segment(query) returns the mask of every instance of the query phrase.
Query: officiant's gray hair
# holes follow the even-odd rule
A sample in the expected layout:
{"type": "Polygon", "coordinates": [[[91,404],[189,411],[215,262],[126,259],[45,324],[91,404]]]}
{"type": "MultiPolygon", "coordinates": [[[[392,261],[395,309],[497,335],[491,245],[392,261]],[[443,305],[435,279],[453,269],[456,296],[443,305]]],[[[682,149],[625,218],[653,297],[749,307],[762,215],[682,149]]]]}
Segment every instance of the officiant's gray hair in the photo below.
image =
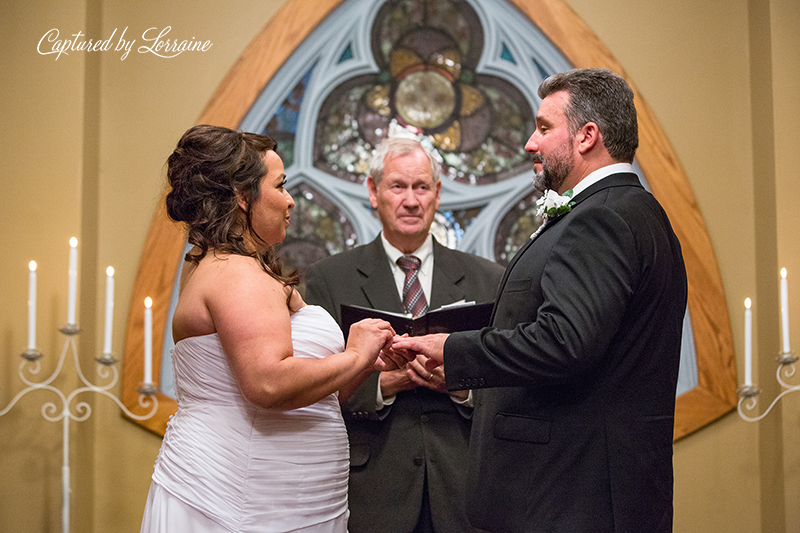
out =
{"type": "Polygon", "coordinates": [[[624,79],[608,69],[589,68],[591,69],[575,69],[553,75],[543,81],[538,90],[538,94],[542,99],[556,92],[565,91],[571,96],[564,110],[571,134],[575,134],[584,124],[594,121],[602,135],[604,145],[610,156],[617,161],[631,163],[638,147],[638,126],[633,91],[624,79]]]}
{"type": "Polygon", "coordinates": [[[375,150],[370,163],[370,174],[376,185],[381,181],[386,158],[390,156],[395,157],[407,155],[417,150],[421,150],[425,154],[429,161],[434,184],[438,181],[441,167],[436,155],[432,154],[432,149],[427,147],[422,143],[415,139],[404,137],[389,137],[381,142],[375,150]]]}

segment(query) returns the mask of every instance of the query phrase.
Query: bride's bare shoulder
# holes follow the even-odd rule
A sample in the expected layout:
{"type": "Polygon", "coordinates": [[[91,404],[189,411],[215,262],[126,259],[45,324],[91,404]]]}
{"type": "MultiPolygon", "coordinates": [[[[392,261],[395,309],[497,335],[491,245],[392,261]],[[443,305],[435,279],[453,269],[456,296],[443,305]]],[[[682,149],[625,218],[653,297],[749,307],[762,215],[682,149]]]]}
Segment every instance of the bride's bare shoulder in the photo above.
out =
{"type": "Polygon", "coordinates": [[[259,272],[263,273],[258,261],[253,257],[237,254],[217,252],[209,252],[200,262],[198,266],[198,270],[203,270],[206,275],[222,274],[251,275],[259,272]]]}

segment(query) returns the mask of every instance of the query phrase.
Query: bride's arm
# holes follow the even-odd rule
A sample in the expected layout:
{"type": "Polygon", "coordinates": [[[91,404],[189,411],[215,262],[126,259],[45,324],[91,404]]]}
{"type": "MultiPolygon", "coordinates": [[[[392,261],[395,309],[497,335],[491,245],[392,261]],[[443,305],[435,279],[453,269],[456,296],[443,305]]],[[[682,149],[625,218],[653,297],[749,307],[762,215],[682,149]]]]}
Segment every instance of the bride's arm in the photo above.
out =
{"type": "Polygon", "coordinates": [[[375,370],[372,365],[361,372],[339,389],[338,400],[340,404],[348,400],[375,370]]]}
{"type": "Polygon", "coordinates": [[[374,319],[361,322],[352,329],[344,352],[319,359],[293,358],[290,315],[284,286],[262,270],[253,258],[233,255],[223,259],[213,261],[204,269],[203,284],[204,300],[209,310],[234,375],[245,398],[250,402],[263,408],[292,409],[309,405],[340,389],[366,370],[372,368],[379,351],[391,342],[393,332],[388,323],[374,319]]]}

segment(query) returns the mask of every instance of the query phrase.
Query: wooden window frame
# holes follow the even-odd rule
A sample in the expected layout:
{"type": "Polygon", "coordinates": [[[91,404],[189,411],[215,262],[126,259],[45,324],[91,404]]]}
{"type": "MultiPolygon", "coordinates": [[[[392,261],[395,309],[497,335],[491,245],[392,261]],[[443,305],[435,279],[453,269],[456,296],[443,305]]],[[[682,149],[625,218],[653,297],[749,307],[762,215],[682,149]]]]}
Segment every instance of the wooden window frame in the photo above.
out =
{"type": "MultiPolygon", "coordinates": [[[[633,89],[638,114],[640,145],[636,156],[653,193],[665,209],[681,242],[689,283],[688,302],[697,357],[698,385],[676,398],[675,440],[708,424],[735,408],[737,401],[735,356],[726,299],[717,262],[706,227],[688,180],[678,158],[654,115],[619,63],[584,21],[563,0],[506,0],[535,23],[575,67],[602,67],[611,69],[626,78],[633,89]]],[[[289,0],[250,43],[219,86],[197,122],[237,128],[263,89],[296,48],[342,0],[289,0]]],[[[143,325],[142,303],[147,295],[162,303],[153,309],[153,378],[159,382],[161,351],[175,278],[183,256],[186,236],[183,228],[168,219],[163,198],[151,222],[130,302],[123,355],[122,403],[137,415],[149,410],[140,406],[138,389],[142,381],[143,325]]],[[[162,436],[169,418],[178,408],[175,400],[158,392],[159,407],[155,416],[145,421],[133,421],[162,436]]]]}

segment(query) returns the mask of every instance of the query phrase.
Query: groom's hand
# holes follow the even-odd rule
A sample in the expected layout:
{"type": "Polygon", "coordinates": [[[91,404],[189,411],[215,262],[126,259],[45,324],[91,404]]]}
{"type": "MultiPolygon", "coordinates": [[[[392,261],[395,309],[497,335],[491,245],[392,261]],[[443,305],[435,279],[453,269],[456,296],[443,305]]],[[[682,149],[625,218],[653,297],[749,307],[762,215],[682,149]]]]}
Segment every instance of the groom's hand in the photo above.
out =
{"type": "Polygon", "coordinates": [[[425,363],[425,368],[430,371],[443,364],[443,351],[445,342],[449,335],[446,333],[441,333],[415,337],[395,337],[392,346],[392,351],[399,352],[405,352],[416,355],[421,354],[429,358],[425,363]]]}

